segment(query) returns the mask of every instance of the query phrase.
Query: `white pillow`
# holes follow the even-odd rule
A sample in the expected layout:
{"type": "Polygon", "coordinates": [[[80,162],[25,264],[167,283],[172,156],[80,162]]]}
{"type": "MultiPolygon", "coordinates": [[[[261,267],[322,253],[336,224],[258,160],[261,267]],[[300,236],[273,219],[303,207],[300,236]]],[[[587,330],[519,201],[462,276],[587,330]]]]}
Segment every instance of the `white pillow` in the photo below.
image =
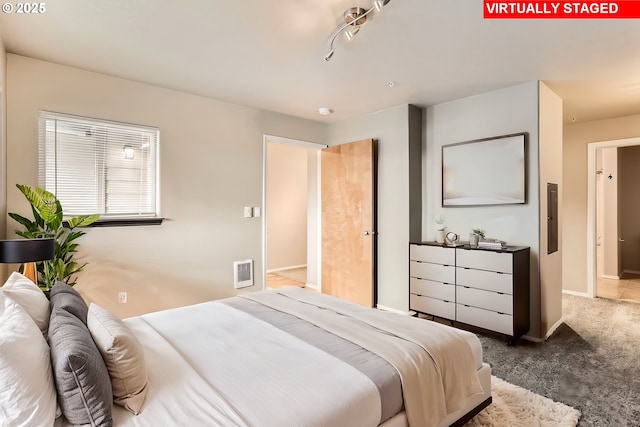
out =
{"type": "Polygon", "coordinates": [[[51,366],[49,347],[39,329],[24,309],[9,297],[0,292],[0,418],[2,425],[15,426],[50,426],[54,423],[56,411],[56,391],[54,385],[51,366]]]}
{"type": "Polygon", "coordinates": [[[115,403],[125,408],[137,416],[140,412],[148,391],[148,377],[144,359],[144,350],[137,337],[133,334],[122,320],[107,310],[91,302],[88,312],[87,325],[94,341],[103,358],[110,377],[115,403]]]}
{"type": "Polygon", "coordinates": [[[13,272],[0,290],[0,293],[3,293],[19,304],[30,316],[45,336],[47,335],[50,313],[50,306],[49,301],[40,288],[29,279],[18,272],[13,272]]]}

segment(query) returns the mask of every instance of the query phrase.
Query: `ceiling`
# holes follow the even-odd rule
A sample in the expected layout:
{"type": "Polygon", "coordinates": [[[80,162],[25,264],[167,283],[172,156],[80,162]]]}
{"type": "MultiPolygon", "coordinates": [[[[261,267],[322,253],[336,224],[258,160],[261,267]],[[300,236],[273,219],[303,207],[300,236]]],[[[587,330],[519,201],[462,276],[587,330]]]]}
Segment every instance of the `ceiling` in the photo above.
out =
{"type": "Polygon", "coordinates": [[[370,7],[373,0],[109,0],[58,0],[46,3],[46,11],[41,15],[0,14],[0,34],[9,52],[226,101],[320,121],[342,120],[407,103],[428,106],[532,80],[544,80],[564,101],[565,121],[586,121],[640,113],[640,20],[484,20],[482,0],[391,0],[350,42],[339,36],[334,56],[328,63],[323,60],[331,33],[342,20],[342,12],[352,6],[370,7]],[[318,107],[330,107],[335,113],[329,116],[319,116],[318,107]]]}

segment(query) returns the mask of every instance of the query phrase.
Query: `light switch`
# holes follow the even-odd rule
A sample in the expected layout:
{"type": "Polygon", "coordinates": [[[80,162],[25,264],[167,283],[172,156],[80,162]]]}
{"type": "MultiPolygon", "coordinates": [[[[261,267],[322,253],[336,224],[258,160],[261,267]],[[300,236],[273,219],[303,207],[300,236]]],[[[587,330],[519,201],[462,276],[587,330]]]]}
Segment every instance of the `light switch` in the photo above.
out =
{"type": "Polygon", "coordinates": [[[245,218],[249,218],[253,217],[253,208],[251,207],[244,207],[244,216],[245,218]]]}
{"type": "Polygon", "coordinates": [[[261,215],[261,208],[259,207],[254,207],[253,210],[253,216],[256,217],[260,217],[261,215]]]}

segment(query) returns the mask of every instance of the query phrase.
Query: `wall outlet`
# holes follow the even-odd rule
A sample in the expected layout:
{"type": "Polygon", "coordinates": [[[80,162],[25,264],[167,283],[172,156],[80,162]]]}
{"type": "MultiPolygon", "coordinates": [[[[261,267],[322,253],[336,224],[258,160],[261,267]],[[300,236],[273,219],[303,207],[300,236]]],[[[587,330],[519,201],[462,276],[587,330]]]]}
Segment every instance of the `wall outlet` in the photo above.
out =
{"type": "Polygon", "coordinates": [[[127,303],[127,292],[119,292],[118,295],[118,302],[123,304],[126,303],[127,303]]]}
{"type": "Polygon", "coordinates": [[[253,208],[251,207],[244,207],[244,216],[245,218],[249,218],[253,217],[253,208]]]}

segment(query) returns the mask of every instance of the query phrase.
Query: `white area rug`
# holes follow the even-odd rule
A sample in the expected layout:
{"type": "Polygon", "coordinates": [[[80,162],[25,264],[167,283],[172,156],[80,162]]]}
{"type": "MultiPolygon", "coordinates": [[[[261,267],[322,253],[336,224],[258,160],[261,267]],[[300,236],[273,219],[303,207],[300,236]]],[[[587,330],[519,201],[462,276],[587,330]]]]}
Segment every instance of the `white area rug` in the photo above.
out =
{"type": "Polygon", "coordinates": [[[467,427],[575,427],[581,415],[579,411],[571,407],[536,394],[530,391],[507,382],[492,375],[492,395],[493,403],[465,425],[467,427]]]}

